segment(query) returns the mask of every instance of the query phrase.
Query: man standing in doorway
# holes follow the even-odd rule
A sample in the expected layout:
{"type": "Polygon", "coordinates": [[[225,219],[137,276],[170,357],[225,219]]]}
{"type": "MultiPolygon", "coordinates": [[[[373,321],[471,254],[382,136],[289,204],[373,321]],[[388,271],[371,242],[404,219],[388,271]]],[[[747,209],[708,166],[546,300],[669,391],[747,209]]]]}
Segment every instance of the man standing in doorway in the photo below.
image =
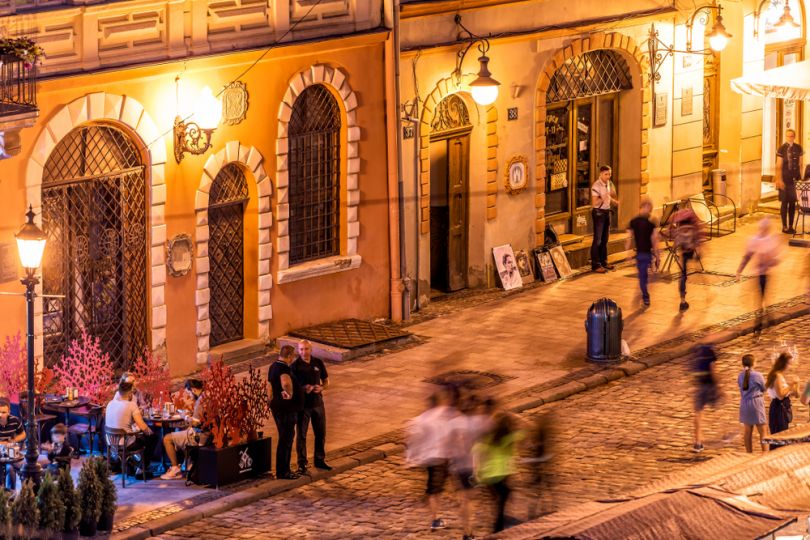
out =
{"type": "Polygon", "coordinates": [[[311,356],[312,346],[308,340],[303,340],[298,345],[298,357],[291,365],[292,374],[304,391],[304,407],[298,414],[296,444],[299,473],[303,474],[307,472],[308,461],[307,456],[307,432],[311,421],[315,440],[314,459],[314,464],[316,468],[324,470],[332,470],[325,462],[325,438],[326,426],[324,402],[322,395],[323,389],[328,386],[328,375],[325,364],[319,359],[311,356]]]}
{"type": "Polygon", "coordinates": [[[802,170],[803,150],[801,146],[795,142],[796,133],[792,128],[785,131],[786,142],[777,149],[776,178],[776,185],[779,192],[780,210],[782,225],[782,233],[795,234],[794,224],[797,196],[795,182],[801,179],[802,170]]]}
{"type": "Polygon", "coordinates": [[[299,475],[290,471],[290,464],[295,431],[299,412],[303,409],[303,391],[292,375],[290,365],[295,357],[295,347],[288,345],[281,347],[278,358],[269,368],[268,379],[272,392],[271,409],[278,433],[278,438],[276,454],[276,478],[281,479],[295,480],[299,475]]]}
{"type": "Polygon", "coordinates": [[[611,220],[611,207],[618,205],[616,194],[611,181],[612,171],[611,167],[607,165],[602,165],[599,170],[599,175],[591,189],[592,208],[593,238],[591,249],[591,262],[593,272],[604,273],[608,270],[613,270],[614,266],[608,264],[608,245],[611,220]]]}

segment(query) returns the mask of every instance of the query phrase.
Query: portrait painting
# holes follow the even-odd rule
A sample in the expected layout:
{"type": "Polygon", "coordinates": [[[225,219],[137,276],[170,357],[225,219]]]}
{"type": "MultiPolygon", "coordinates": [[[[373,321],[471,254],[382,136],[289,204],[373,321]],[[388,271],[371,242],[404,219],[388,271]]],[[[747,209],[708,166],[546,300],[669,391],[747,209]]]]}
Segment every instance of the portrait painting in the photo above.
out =
{"type": "Polygon", "coordinates": [[[518,250],[515,254],[515,258],[518,270],[522,280],[523,284],[534,282],[534,274],[531,261],[525,250],[518,250]]]}
{"type": "Polygon", "coordinates": [[[562,278],[568,277],[573,273],[562,246],[555,246],[549,250],[558,274],[562,278]]]}
{"type": "Polygon", "coordinates": [[[514,253],[510,244],[493,247],[493,254],[495,261],[497,270],[502,286],[506,290],[510,290],[522,287],[523,282],[518,268],[514,253]]]}
{"type": "Polygon", "coordinates": [[[539,275],[544,282],[554,282],[557,278],[557,273],[552,259],[550,253],[546,250],[540,250],[535,253],[539,271],[539,275]]]}

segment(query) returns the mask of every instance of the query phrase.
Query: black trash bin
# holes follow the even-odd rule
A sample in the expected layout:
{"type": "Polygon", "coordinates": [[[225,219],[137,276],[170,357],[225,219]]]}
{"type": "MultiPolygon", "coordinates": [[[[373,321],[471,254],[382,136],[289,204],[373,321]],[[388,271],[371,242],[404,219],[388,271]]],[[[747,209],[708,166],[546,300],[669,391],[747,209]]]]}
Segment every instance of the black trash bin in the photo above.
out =
{"type": "Polygon", "coordinates": [[[593,303],[588,311],[585,325],[587,336],[587,359],[596,362],[614,361],[621,359],[621,337],[623,328],[622,313],[621,308],[613,301],[607,298],[602,298],[593,303]]]}

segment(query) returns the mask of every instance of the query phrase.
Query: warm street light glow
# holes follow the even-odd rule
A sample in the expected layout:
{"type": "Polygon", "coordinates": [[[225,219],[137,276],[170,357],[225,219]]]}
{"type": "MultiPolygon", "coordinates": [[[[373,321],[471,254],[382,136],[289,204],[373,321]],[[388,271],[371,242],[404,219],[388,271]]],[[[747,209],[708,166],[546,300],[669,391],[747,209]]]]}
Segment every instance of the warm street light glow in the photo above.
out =
{"type": "Polygon", "coordinates": [[[722,22],[722,16],[718,15],[715,23],[709,36],[709,41],[711,49],[716,52],[720,52],[725,49],[731,36],[726,30],[722,22]]]}
{"type": "Polygon", "coordinates": [[[210,87],[205,86],[201,91],[194,110],[193,117],[201,129],[213,129],[217,128],[221,120],[222,112],[222,104],[221,100],[215,97],[210,87]]]}
{"type": "Polygon", "coordinates": [[[482,55],[479,59],[480,65],[480,69],[477,78],[470,83],[471,91],[474,101],[480,105],[488,105],[494,102],[498,96],[500,83],[496,80],[492,78],[488,68],[489,59],[486,55],[482,55]]]}
{"type": "Polygon", "coordinates": [[[786,0],[783,14],[780,17],[777,22],[774,26],[780,34],[786,34],[795,29],[801,27],[795,21],[791,14],[791,11],[787,1],[786,0]]]}
{"type": "Polygon", "coordinates": [[[15,236],[17,243],[21,264],[30,274],[40,266],[46,242],[46,237],[42,230],[33,222],[34,213],[30,205],[29,210],[26,214],[27,221],[15,236]]]}

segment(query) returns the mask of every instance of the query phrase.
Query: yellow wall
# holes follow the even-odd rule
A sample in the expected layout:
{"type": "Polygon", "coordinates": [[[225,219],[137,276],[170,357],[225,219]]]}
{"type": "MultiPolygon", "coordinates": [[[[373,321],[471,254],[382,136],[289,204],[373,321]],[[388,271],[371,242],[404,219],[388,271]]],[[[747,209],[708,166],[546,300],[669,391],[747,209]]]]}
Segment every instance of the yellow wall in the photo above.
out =
{"type": "MultiPolygon", "coordinates": [[[[175,76],[185,68],[180,62],[42,81],[38,91],[40,117],[35,127],[22,131],[22,155],[0,162],[0,198],[6,211],[0,219],[0,243],[13,242],[13,234],[22,222],[25,200],[25,171],[33,145],[45,125],[62,106],[91,92],[131,96],[141,103],[163,133],[167,152],[166,173],[167,194],[166,217],[168,237],[195,232],[195,196],[207,156],[222,149],[227,141],[239,141],[244,145],[256,147],[264,157],[264,169],[273,181],[275,174],[276,132],[279,107],[291,77],[319,62],[342,68],[358,98],[357,123],[361,128],[360,153],[361,157],[359,218],[362,225],[357,247],[364,263],[356,270],[274,286],[271,291],[273,313],[270,334],[273,338],[291,329],[347,317],[371,318],[388,315],[388,243],[386,137],[384,75],[384,33],[332,42],[275,49],[241,80],[246,83],[250,97],[247,119],[236,126],[221,125],[214,134],[213,148],[200,157],[187,154],[179,166],[173,158],[171,129],[175,113],[175,76]]],[[[194,269],[182,278],[167,277],[166,289],[167,319],[167,354],[173,374],[188,373],[196,368],[196,315],[195,300],[196,274],[194,269]]],[[[183,78],[185,92],[194,97],[204,83],[216,91],[238,75],[261,54],[256,50],[188,61],[183,78]]],[[[254,260],[253,268],[246,268],[246,337],[256,337],[257,290],[255,265],[257,248],[256,185],[249,173],[251,199],[246,216],[245,246],[248,265],[254,260]]],[[[24,307],[21,299],[3,298],[3,310],[8,314],[0,319],[0,337],[24,329],[24,307]]],[[[16,283],[5,283],[0,290],[21,290],[16,283]]],[[[270,264],[273,275],[278,267],[275,250],[270,264]]],[[[274,246],[277,232],[275,226],[270,230],[274,246]]],[[[276,205],[274,189],[272,207],[276,205]]]]}

